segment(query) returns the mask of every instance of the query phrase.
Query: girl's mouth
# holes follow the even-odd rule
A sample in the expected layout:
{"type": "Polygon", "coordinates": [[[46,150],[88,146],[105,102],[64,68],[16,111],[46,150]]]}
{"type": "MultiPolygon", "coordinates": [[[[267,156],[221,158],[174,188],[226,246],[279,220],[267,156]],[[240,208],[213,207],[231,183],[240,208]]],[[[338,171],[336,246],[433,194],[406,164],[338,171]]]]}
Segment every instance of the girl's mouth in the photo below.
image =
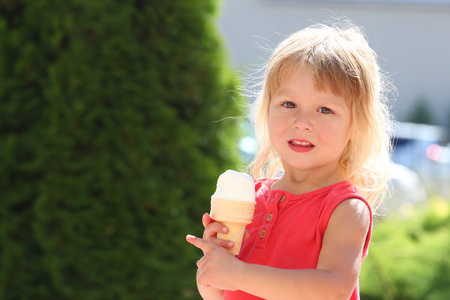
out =
{"type": "Polygon", "coordinates": [[[309,147],[314,147],[314,145],[307,141],[292,140],[288,142],[291,143],[296,146],[309,147]]]}
{"type": "Polygon", "coordinates": [[[288,143],[290,148],[294,151],[297,152],[307,152],[312,150],[315,146],[311,143],[309,141],[303,140],[290,140],[288,143]]]}

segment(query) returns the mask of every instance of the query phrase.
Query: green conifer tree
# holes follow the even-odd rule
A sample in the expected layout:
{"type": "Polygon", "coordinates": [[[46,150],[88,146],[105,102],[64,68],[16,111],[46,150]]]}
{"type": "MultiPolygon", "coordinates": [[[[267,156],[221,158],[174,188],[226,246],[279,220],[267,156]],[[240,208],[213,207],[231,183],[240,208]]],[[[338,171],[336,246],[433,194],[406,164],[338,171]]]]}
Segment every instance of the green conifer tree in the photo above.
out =
{"type": "Polygon", "coordinates": [[[200,217],[209,207],[209,197],[213,193],[217,176],[226,169],[236,167],[238,157],[235,145],[238,133],[236,121],[225,119],[241,114],[238,110],[242,99],[237,94],[235,76],[229,69],[221,40],[214,23],[218,8],[216,0],[133,1],[113,0],[78,0],[62,1],[40,0],[0,0],[0,299],[171,299],[198,298],[195,291],[195,261],[200,253],[183,240],[187,233],[201,233],[200,217]]]}

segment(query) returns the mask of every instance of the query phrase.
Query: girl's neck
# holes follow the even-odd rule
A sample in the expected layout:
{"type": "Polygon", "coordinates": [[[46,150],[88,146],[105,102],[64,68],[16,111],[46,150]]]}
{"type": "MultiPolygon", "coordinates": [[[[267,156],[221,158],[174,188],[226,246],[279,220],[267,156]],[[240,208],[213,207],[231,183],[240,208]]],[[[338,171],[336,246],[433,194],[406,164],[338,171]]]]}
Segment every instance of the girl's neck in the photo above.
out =
{"type": "Polygon", "coordinates": [[[339,182],[344,181],[344,179],[339,170],[328,174],[327,176],[318,176],[318,174],[307,174],[303,172],[290,172],[286,170],[285,174],[278,180],[272,184],[271,189],[278,189],[286,191],[296,195],[302,194],[317,190],[324,187],[335,184],[339,182]]]}

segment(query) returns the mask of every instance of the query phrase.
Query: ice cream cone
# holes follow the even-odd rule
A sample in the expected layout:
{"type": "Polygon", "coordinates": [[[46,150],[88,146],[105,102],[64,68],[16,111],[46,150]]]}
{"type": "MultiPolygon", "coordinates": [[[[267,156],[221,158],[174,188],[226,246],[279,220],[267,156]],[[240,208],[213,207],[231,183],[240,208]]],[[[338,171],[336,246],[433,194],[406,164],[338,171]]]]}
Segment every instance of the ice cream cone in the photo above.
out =
{"type": "Polygon", "coordinates": [[[238,255],[240,251],[245,230],[245,227],[252,222],[253,215],[256,202],[229,200],[212,197],[211,204],[211,217],[216,221],[223,223],[229,230],[228,234],[218,233],[217,235],[218,239],[229,240],[234,243],[234,247],[228,250],[235,255],[238,255]]]}

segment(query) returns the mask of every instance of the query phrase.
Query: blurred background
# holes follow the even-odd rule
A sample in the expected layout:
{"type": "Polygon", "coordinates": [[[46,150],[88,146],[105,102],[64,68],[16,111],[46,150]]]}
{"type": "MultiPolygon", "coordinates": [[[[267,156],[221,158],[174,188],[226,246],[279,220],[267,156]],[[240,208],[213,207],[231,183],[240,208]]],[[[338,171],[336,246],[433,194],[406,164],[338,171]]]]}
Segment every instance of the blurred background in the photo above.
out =
{"type": "Polygon", "coordinates": [[[185,242],[185,234],[202,235],[201,215],[209,209],[217,178],[227,168],[242,170],[255,151],[255,145],[246,116],[246,104],[252,100],[264,64],[273,48],[289,34],[314,23],[323,23],[344,16],[363,27],[371,46],[378,54],[381,67],[397,89],[390,97],[393,112],[398,122],[392,140],[395,146],[391,175],[392,189],[376,221],[370,252],[361,272],[361,299],[447,299],[450,294],[450,148],[449,144],[450,90],[450,0],[345,1],[257,0],[151,0],[83,0],[55,1],[0,0],[0,299],[200,299],[195,286],[196,261],[202,253],[185,242]]]}
{"type": "MultiPolygon", "coordinates": [[[[450,130],[450,51],[450,5],[450,1],[395,0],[391,1],[376,0],[330,1],[284,0],[250,0],[246,1],[228,0],[223,2],[223,9],[219,24],[234,66],[245,81],[247,87],[252,88],[259,82],[261,75],[260,70],[277,44],[289,35],[302,28],[317,23],[326,23],[331,24],[339,18],[346,17],[364,30],[370,45],[377,54],[381,68],[394,86],[396,90],[389,95],[391,100],[391,110],[399,124],[395,128],[395,134],[392,138],[396,149],[393,160],[397,164],[392,169],[394,183],[400,185],[394,192],[401,198],[409,198],[401,195],[404,189],[409,192],[412,188],[417,191],[413,199],[424,198],[427,191],[438,193],[445,197],[450,196],[449,186],[450,180],[450,149],[449,144],[450,130]],[[420,177],[412,185],[413,177],[420,177]]],[[[247,138],[241,144],[242,151],[251,155],[255,146],[252,140],[247,138]]]]}

